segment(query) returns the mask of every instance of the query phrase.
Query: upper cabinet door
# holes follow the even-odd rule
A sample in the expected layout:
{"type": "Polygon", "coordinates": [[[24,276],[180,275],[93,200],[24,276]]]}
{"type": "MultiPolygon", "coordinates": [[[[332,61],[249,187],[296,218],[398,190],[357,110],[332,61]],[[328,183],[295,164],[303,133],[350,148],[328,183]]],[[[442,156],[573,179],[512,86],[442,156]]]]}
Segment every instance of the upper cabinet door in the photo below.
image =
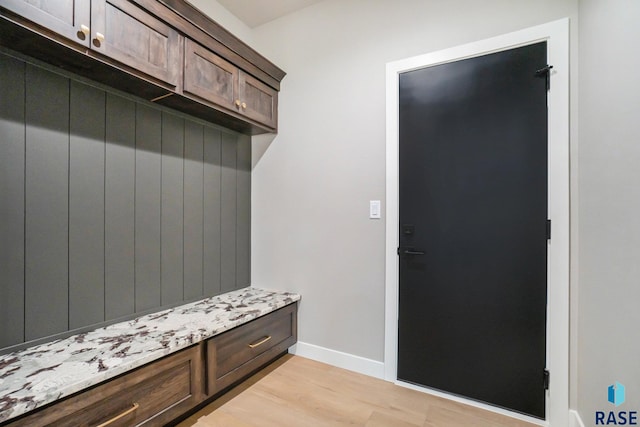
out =
{"type": "Polygon", "coordinates": [[[235,103],[237,99],[237,87],[238,69],[214,53],[189,39],[185,39],[184,91],[199,98],[230,109],[235,109],[235,103]]]}
{"type": "Polygon", "coordinates": [[[181,71],[181,57],[182,37],[177,31],[127,0],[92,0],[91,48],[105,55],[172,86],[177,87],[180,81],[181,71]]]}
{"type": "Polygon", "coordinates": [[[275,129],[277,125],[277,91],[244,72],[240,71],[239,75],[238,92],[238,97],[241,102],[240,108],[242,113],[251,119],[275,129]]]}
{"type": "Polygon", "coordinates": [[[68,39],[89,47],[90,39],[90,0],[1,0],[0,7],[7,9],[31,21],[68,39]]]}

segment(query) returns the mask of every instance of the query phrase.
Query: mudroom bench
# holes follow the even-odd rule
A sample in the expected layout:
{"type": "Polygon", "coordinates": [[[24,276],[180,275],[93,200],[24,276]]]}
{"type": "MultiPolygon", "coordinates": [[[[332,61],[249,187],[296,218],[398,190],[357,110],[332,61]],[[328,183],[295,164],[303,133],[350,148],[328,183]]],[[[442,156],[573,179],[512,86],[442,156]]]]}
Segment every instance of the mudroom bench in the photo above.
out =
{"type": "Polygon", "coordinates": [[[297,339],[297,306],[301,295],[249,287],[147,315],[131,320],[0,356],[0,426],[78,425],[101,426],[162,425],[175,419],[213,397],[286,351],[297,339]]]}

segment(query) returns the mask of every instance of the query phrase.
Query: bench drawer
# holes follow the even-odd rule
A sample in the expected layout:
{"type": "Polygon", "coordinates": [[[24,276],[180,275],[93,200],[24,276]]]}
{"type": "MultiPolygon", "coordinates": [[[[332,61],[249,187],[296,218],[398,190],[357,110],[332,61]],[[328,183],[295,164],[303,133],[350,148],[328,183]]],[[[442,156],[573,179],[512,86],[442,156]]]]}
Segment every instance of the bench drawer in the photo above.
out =
{"type": "Polygon", "coordinates": [[[297,339],[297,304],[292,304],[212,338],[207,343],[208,391],[210,395],[221,390],[246,376],[269,361],[295,343],[297,339]]]}
{"type": "Polygon", "coordinates": [[[10,426],[27,426],[46,425],[75,427],[80,426],[154,426],[161,425],[177,417],[198,404],[202,398],[202,359],[200,347],[195,346],[164,358],[74,396],[70,397],[14,422],[10,426]]]}

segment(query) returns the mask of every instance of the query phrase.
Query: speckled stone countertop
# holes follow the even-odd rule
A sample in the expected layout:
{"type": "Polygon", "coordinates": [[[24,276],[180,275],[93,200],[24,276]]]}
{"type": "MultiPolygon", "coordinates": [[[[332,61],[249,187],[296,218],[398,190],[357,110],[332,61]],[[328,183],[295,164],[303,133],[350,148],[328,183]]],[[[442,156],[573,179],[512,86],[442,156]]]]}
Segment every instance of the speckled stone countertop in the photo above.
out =
{"type": "Polygon", "coordinates": [[[138,367],[247,322],[299,300],[300,296],[292,293],[272,291],[250,287],[147,315],[138,318],[8,354],[0,356],[0,422],[5,421],[138,367]]]}

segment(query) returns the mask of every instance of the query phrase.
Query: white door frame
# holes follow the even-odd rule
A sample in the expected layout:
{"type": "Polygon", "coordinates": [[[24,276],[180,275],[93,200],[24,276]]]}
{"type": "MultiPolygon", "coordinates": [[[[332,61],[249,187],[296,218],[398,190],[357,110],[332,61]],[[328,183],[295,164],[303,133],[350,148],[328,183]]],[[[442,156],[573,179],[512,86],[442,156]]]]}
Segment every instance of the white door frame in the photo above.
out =
{"type": "Polygon", "coordinates": [[[398,110],[399,74],[407,71],[478,56],[547,40],[548,63],[553,66],[551,73],[551,89],[548,95],[548,129],[549,217],[552,221],[552,238],[548,244],[547,357],[547,368],[550,372],[551,382],[546,401],[547,421],[541,421],[470,400],[457,398],[425,388],[421,390],[515,417],[554,427],[563,427],[569,425],[569,19],[564,19],[500,36],[452,48],[393,62],[387,64],[386,79],[386,222],[385,333],[385,355],[384,359],[385,379],[404,385],[397,380],[398,312],[398,278],[399,268],[397,255],[399,218],[398,110]]]}

